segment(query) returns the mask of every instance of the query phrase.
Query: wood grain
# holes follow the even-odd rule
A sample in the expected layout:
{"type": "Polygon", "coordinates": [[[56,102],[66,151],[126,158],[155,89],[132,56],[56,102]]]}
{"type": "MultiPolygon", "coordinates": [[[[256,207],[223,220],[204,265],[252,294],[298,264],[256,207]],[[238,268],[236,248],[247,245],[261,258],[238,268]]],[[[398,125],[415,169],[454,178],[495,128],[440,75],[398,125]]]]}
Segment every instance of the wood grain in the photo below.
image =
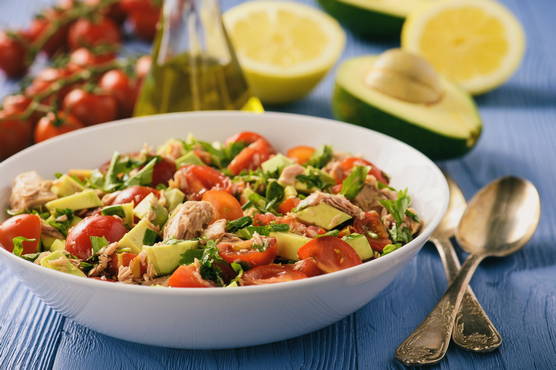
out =
{"type": "MultiPolygon", "coordinates": [[[[528,50],[522,67],[510,82],[498,90],[477,98],[485,125],[484,133],[476,149],[463,159],[439,163],[462,185],[467,198],[495,178],[509,174],[523,176],[533,181],[539,188],[543,202],[542,220],[536,235],[524,250],[503,260],[490,260],[481,265],[472,282],[476,294],[504,338],[503,346],[492,354],[473,354],[451,346],[447,358],[434,368],[445,369],[556,369],[556,180],[554,161],[556,154],[556,43],[554,39],[554,23],[556,12],[555,0],[503,0],[523,23],[528,36],[528,50]]],[[[99,369],[103,368],[170,369],[401,369],[401,365],[393,360],[393,353],[397,345],[418,325],[442,294],[446,284],[440,261],[432,247],[426,247],[400,275],[396,281],[374,300],[353,315],[324,329],[299,338],[263,346],[223,351],[185,351],[152,347],[126,342],[101,335],[63,318],[48,308],[11,277],[8,271],[0,269],[2,320],[0,324],[0,367],[8,369],[99,369]]],[[[332,72],[312,95],[300,102],[271,109],[327,117],[331,114],[329,102],[333,76],[332,72]]],[[[21,0],[1,0],[0,5],[0,25],[20,25],[29,19],[33,9],[49,1],[21,0]]],[[[396,44],[367,42],[348,34],[345,57],[378,52],[396,44]]],[[[127,50],[148,50],[147,46],[135,43],[127,46],[127,50]]],[[[0,93],[13,89],[15,85],[0,81],[0,93]]],[[[237,4],[238,0],[224,0],[225,8],[237,4]]]]}

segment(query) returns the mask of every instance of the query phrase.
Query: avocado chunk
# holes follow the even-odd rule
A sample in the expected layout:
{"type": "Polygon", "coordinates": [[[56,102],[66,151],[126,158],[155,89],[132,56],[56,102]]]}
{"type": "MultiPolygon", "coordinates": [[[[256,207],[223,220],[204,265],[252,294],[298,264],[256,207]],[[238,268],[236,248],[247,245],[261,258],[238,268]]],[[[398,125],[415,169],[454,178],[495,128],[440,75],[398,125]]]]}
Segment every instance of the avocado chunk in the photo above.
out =
{"type": "MultiPolygon", "coordinates": [[[[322,170],[312,167],[307,167],[303,175],[309,178],[311,178],[321,183],[326,186],[331,186],[336,184],[336,181],[332,177],[322,170]]],[[[297,191],[307,194],[321,189],[313,185],[303,181],[296,179],[294,186],[297,191]]]]}
{"type": "Polygon", "coordinates": [[[277,171],[280,172],[286,167],[294,163],[291,159],[281,154],[277,154],[261,164],[262,171],[269,173],[273,173],[277,171]]]}
{"type": "Polygon", "coordinates": [[[393,97],[369,86],[366,82],[366,78],[378,56],[365,56],[347,60],[339,67],[332,101],[333,114],[337,119],[385,133],[409,144],[435,160],[455,158],[464,155],[474,147],[482,131],[482,123],[476,106],[470,95],[443,77],[439,77],[439,85],[443,93],[441,100],[433,104],[416,104],[393,97]]]}
{"type": "Polygon", "coordinates": [[[191,151],[176,159],[175,163],[176,163],[177,168],[179,168],[186,165],[204,165],[204,162],[192,151],[191,151]]]}
{"type": "Polygon", "coordinates": [[[321,227],[327,230],[330,230],[352,218],[351,216],[325,203],[323,203],[305,208],[295,213],[295,217],[301,221],[307,223],[321,227]]]}
{"type": "Polygon", "coordinates": [[[171,212],[180,204],[185,200],[185,194],[180,190],[176,188],[169,188],[165,190],[164,191],[164,195],[167,201],[167,207],[169,212],[171,212]]]}
{"type": "Polygon", "coordinates": [[[155,226],[153,226],[151,222],[144,218],[132,229],[124,235],[118,243],[120,248],[128,248],[130,253],[140,253],[144,245],[153,244],[156,242],[157,233],[155,230],[155,226]]]}
{"type": "Polygon", "coordinates": [[[266,199],[262,196],[257,193],[247,186],[243,191],[241,197],[241,198],[247,200],[245,201],[250,201],[256,206],[260,208],[264,208],[266,205],[266,199]]]}
{"type": "Polygon", "coordinates": [[[304,236],[289,232],[273,232],[268,235],[277,239],[278,254],[281,257],[291,260],[299,260],[298,253],[299,248],[300,248],[312,239],[308,238],[304,236]]]}
{"type": "Polygon", "coordinates": [[[98,196],[95,190],[84,190],[84,191],[72,194],[68,196],[57,199],[46,203],[46,207],[50,210],[57,209],[66,209],[77,210],[98,207],[102,206],[102,202],[98,196]]]}
{"type": "Polygon", "coordinates": [[[180,264],[182,254],[186,251],[198,247],[198,241],[194,240],[190,240],[188,241],[177,241],[177,243],[163,243],[152,246],[145,246],[143,250],[146,252],[148,262],[154,269],[156,276],[171,274],[180,264]]]}
{"type": "Polygon", "coordinates": [[[366,236],[361,234],[353,233],[342,238],[347,244],[348,244],[352,247],[362,260],[366,260],[371,258],[374,254],[366,236]]]}
{"type": "Polygon", "coordinates": [[[85,189],[81,184],[71,177],[67,175],[63,175],[52,183],[51,191],[60,197],[64,197],[85,190],[85,189]]]}
{"type": "Polygon", "coordinates": [[[40,262],[41,266],[77,276],[82,277],[86,277],[86,275],[78,268],[70,262],[65,251],[66,250],[56,250],[49,255],[43,258],[40,262]]]}
{"type": "Polygon", "coordinates": [[[141,219],[149,217],[154,214],[154,218],[150,221],[155,225],[160,226],[166,222],[168,218],[168,210],[160,205],[158,204],[158,200],[155,195],[151,193],[140,202],[134,209],[134,215],[141,219]]]}
{"type": "Polygon", "coordinates": [[[66,240],[57,239],[55,239],[48,249],[52,252],[59,250],[65,250],[66,240]]]}
{"type": "Polygon", "coordinates": [[[123,219],[125,224],[130,227],[133,225],[134,216],[133,211],[133,203],[124,203],[126,204],[109,205],[111,206],[104,207],[101,211],[102,214],[105,215],[117,216],[123,219]]]}
{"type": "Polygon", "coordinates": [[[51,245],[57,240],[56,238],[44,235],[41,235],[41,238],[42,250],[50,250],[51,245]]]}

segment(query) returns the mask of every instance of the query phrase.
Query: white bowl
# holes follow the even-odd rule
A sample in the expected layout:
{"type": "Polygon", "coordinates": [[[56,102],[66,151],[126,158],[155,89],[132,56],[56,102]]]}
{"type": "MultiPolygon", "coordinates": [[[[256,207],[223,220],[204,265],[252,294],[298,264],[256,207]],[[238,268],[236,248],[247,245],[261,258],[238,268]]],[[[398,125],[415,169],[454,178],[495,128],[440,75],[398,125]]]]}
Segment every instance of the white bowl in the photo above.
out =
{"type": "Polygon", "coordinates": [[[448,203],[448,188],[441,171],[424,155],[407,145],[385,135],[355,126],[324,119],[298,115],[275,113],[255,114],[239,112],[194,112],[130,119],[80,130],[31,147],[0,163],[0,214],[4,216],[12,179],[22,171],[36,170],[45,177],[73,168],[94,168],[110,158],[113,151],[130,152],[139,149],[144,143],[159,144],[172,137],[185,137],[189,132],[205,140],[221,140],[240,131],[255,131],[264,135],[280,150],[303,144],[318,146],[331,143],[336,149],[363,155],[392,176],[392,186],[409,189],[415,207],[426,225],[418,237],[402,248],[384,257],[342,271],[298,281],[263,286],[205,289],[183,288],[175,289],[125,285],[81,278],[44,268],[21,259],[0,248],[0,259],[31,290],[57,311],[83,325],[104,334],[126,340],[152,345],[193,349],[217,349],[256,345],[295,337],[324,327],[361,308],[388,285],[419,251],[441,219],[448,203]]]}

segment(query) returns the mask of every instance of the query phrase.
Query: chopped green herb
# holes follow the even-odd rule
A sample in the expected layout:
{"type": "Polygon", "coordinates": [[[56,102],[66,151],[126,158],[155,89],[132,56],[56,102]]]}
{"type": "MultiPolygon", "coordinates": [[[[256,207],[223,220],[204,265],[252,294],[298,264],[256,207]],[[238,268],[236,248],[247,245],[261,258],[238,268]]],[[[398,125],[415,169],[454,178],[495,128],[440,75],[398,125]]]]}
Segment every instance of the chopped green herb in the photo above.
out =
{"type": "Polygon", "coordinates": [[[109,244],[108,240],[104,237],[92,236],[90,236],[91,245],[93,252],[93,254],[97,254],[99,251],[101,249],[109,244]]]}
{"type": "Polygon", "coordinates": [[[412,239],[412,235],[410,229],[404,225],[399,226],[398,224],[394,223],[390,229],[389,231],[388,229],[391,239],[395,242],[399,242],[404,244],[410,242],[412,239]]]}
{"type": "Polygon", "coordinates": [[[236,232],[236,231],[249,226],[253,224],[253,220],[250,216],[245,216],[232,221],[228,222],[226,226],[226,231],[232,233],[236,232]]]}
{"type": "Polygon", "coordinates": [[[244,268],[242,264],[234,262],[230,264],[232,268],[237,275],[236,276],[227,286],[228,287],[237,287],[241,278],[242,277],[244,272],[244,268]]]}
{"type": "Polygon", "coordinates": [[[37,240],[35,238],[31,239],[21,236],[17,237],[12,238],[13,248],[12,253],[17,256],[22,256],[23,250],[24,250],[23,245],[24,242],[33,242],[37,240]]]}
{"type": "Polygon", "coordinates": [[[388,189],[392,191],[396,191],[396,189],[390,186],[379,181],[377,181],[377,186],[379,190],[386,189],[388,189]]]}
{"type": "Polygon", "coordinates": [[[126,180],[124,184],[125,188],[136,185],[150,185],[152,182],[154,167],[158,161],[160,157],[154,157],[140,170],[133,176],[126,180]]]}
{"type": "Polygon", "coordinates": [[[54,175],[56,179],[58,179],[62,177],[63,175],[63,173],[58,172],[57,171],[54,175]]]}
{"type": "Polygon", "coordinates": [[[321,171],[315,168],[308,167],[305,174],[301,174],[296,176],[296,180],[307,185],[307,189],[314,189],[325,190],[334,184],[334,180],[323,175],[321,171]]]}
{"type": "Polygon", "coordinates": [[[407,189],[398,191],[396,200],[390,200],[386,199],[380,201],[380,204],[386,208],[388,212],[392,215],[396,223],[399,224],[403,223],[407,209],[411,203],[411,198],[407,193],[407,189]]]}
{"type": "Polygon", "coordinates": [[[118,175],[120,166],[119,165],[120,156],[119,152],[114,152],[107,172],[105,178],[104,189],[107,191],[112,191],[117,189],[120,183],[120,182],[117,176],[118,175]]]}
{"type": "Polygon", "coordinates": [[[55,209],[51,217],[47,221],[48,224],[56,229],[65,236],[67,236],[68,231],[72,225],[73,220],[75,216],[73,210],[69,209],[55,209]]]}
{"type": "Polygon", "coordinates": [[[331,146],[325,145],[314,153],[307,163],[307,165],[320,169],[324,167],[332,160],[333,156],[333,150],[331,146]]]}
{"type": "Polygon", "coordinates": [[[342,239],[347,240],[352,240],[358,238],[362,236],[362,234],[356,233],[350,233],[352,234],[347,235],[342,239]]]}
{"type": "Polygon", "coordinates": [[[253,237],[254,233],[258,233],[260,235],[268,236],[272,232],[286,232],[290,230],[289,225],[285,224],[279,224],[276,223],[263,226],[249,226],[239,230],[235,233],[241,238],[247,240],[253,237]]]}
{"type": "Polygon", "coordinates": [[[28,261],[33,262],[37,259],[40,254],[41,253],[31,253],[29,254],[25,254],[21,255],[22,258],[28,261]]]}
{"type": "Polygon", "coordinates": [[[397,243],[395,244],[389,244],[384,247],[382,252],[382,256],[386,255],[402,247],[402,244],[397,243]]]}
{"type": "Polygon", "coordinates": [[[273,181],[267,185],[266,194],[266,201],[265,210],[268,211],[276,208],[283,199],[284,197],[284,187],[277,182],[273,181]]]}
{"type": "Polygon", "coordinates": [[[156,241],[158,237],[158,234],[154,231],[150,229],[146,228],[145,233],[143,239],[143,245],[151,246],[151,245],[155,244],[156,241]]]}
{"type": "Polygon", "coordinates": [[[418,215],[411,211],[410,210],[406,210],[406,215],[411,218],[412,221],[416,222],[420,222],[418,215]]]}
{"type": "Polygon", "coordinates": [[[111,205],[113,206],[108,206],[102,209],[101,213],[103,214],[101,215],[117,216],[123,219],[126,217],[125,212],[122,206],[120,205],[111,205]]]}
{"type": "Polygon", "coordinates": [[[181,256],[180,265],[188,265],[194,262],[195,259],[201,260],[203,255],[203,250],[201,249],[187,249],[181,256]]]}
{"type": "Polygon", "coordinates": [[[317,238],[327,236],[338,236],[340,232],[340,231],[335,229],[319,235],[318,234],[317,238]]]}
{"type": "Polygon", "coordinates": [[[341,194],[343,194],[346,198],[351,200],[355,198],[359,193],[363,187],[368,173],[370,169],[368,166],[356,166],[351,172],[349,176],[343,181],[342,186],[341,194]]]}

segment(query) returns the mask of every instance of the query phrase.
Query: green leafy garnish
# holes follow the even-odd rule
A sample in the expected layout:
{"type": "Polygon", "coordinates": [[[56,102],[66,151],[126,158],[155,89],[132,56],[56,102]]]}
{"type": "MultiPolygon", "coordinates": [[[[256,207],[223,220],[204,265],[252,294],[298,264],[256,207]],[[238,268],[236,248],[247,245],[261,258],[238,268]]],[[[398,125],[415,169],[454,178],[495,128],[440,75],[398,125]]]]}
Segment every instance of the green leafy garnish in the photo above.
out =
{"type": "Polygon", "coordinates": [[[311,190],[312,189],[326,190],[335,183],[333,179],[323,175],[321,171],[317,169],[312,167],[307,167],[306,173],[296,176],[296,180],[307,185],[307,188],[311,190]]]}
{"type": "Polygon", "coordinates": [[[140,170],[134,175],[125,181],[124,186],[125,188],[136,185],[149,185],[152,183],[152,179],[154,167],[159,159],[159,157],[154,157],[140,170]]]}
{"type": "Polygon", "coordinates": [[[380,201],[380,204],[387,209],[387,210],[393,217],[396,223],[399,224],[403,223],[408,208],[411,203],[411,198],[407,193],[407,189],[398,191],[396,200],[392,200],[386,199],[380,201]]]}
{"type": "Polygon", "coordinates": [[[156,241],[158,237],[158,234],[154,231],[150,229],[146,228],[145,233],[143,239],[143,245],[151,246],[151,245],[155,244],[156,241]]]}
{"type": "Polygon", "coordinates": [[[277,182],[273,181],[268,184],[266,191],[266,203],[265,207],[264,207],[266,211],[276,208],[283,199],[284,197],[284,187],[277,182]]]}
{"type": "Polygon", "coordinates": [[[31,239],[21,236],[17,237],[12,238],[12,240],[13,248],[12,253],[17,256],[22,256],[23,250],[23,242],[35,242],[36,240],[35,238],[31,239]]]}
{"type": "Polygon", "coordinates": [[[230,233],[233,233],[241,229],[249,226],[253,224],[253,220],[250,216],[245,216],[232,221],[228,222],[226,226],[226,231],[230,233]]]}
{"type": "Polygon", "coordinates": [[[384,247],[382,252],[382,256],[386,255],[402,247],[402,244],[397,243],[395,244],[389,244],[384,247]]]}
{"type": "Polygon", "coordinates": [[[392,191],[396,191],[396,189],[390,186],[379,181],[377,181],[377,186],[379,190],[386,189],[388,189],[392,191]]]}
{"type": "Polygon", "coordinates": [[[117,216],[123,219],[126,217],[125,212],[122,206],[120,205],[112,205],[106,207],[101,210],[102,215],[117,216]]]}
{"type": "Polygon", "coordinates": [[[412,239],[412,234],[409,228],[402,224],[401,226],[396,223],[394,223],[390,229],[389,231],[388,229],[391,239],[395,242],[399,242],[404,244],[410,242],[412,239]]]}
{"type": "Polygon", "coordinates": [[[317,238],[327,236],[338,236],[340,232],[340,231],[335,229],[319,235],[318,234],[317,238]]]}
{"type": "Polygon", "coordinates": [[[121,167],[120,162],[120,156],[119,152],[114,152],[107,172],[105,178],[104,189],[107,191],[112,191],[117,189],[120,184],[120,182],[117,176],[120,171],[121,167]]]}
{"type": "Polygon", "coordinates": [[[52,218],[47,219],[47,223],[56,229],[65,236],[67,236],[68,231],[72,224],[74,218],[74,214],[73,210],[69,209],[55,209],[51,217],[52,218]]]}
{"type": "Polygon", "coordinates": [[[314,153],[307,163],[307,165],[320,169],[324,167],[332,160],[333,156],[333,150],[331,146],[325,145],[314,153]]]}
{"type": "Polygon", "coordinates": [[[180,265],[188,265],[194,262],[195,259],[201,260],[203,255],[203,249],[187,249],[181,256],[180,265]]]}
{"type": "Polygon", "coordinates": [[[231,266],[234,271],[237,274],[235,278],[231,280],[227,287],[235,287],[239,286],[239,282],[244,273],[244,269],[243,265],[239,263],[234,262],[230,264],[232,265],[231,266]]]}
{"type": "Polygon", "coordinates": [[[272,232],[286,232],[290,230],[289,224],[282,224],[275,223],[263,226],[249,226],[239,230],[235,233],[241,238],[247,240],[252,238],[255,233],[257,233],[260,235],[268,236],[272,232]]]}
{"type": "Polygon", "coordinates": [[[91,245],[93,252],[93,254],[97,254],[99,251],[101,249],[109,244],[108,240],[104,237],[92,236],[90,236],[91,245]]]}
{"type": "Polygon", "coordinates": [[[21,255],[22,258],[28,261],[33,262],[37,259],[40,254],[41,253],[31,253],[29,254],[25,254],[21,255]]]}
{"type": "Polygon", "coordinates": [[[356,233],[350,233],[352,234],[347,235],[342,239],[347,240],[352,240],[358,238],[362,236],[362,234],[356,233]]]}
{"type": "Polygon", "coordinates": [[[368,173],[370,169],[368,166],[356,166],[352,171],[348,177],[343,181],[342,186],[341,194],[343,194],[346,198],[351,200],[355,198],[359,193],[363,187],[368,173]]]}

